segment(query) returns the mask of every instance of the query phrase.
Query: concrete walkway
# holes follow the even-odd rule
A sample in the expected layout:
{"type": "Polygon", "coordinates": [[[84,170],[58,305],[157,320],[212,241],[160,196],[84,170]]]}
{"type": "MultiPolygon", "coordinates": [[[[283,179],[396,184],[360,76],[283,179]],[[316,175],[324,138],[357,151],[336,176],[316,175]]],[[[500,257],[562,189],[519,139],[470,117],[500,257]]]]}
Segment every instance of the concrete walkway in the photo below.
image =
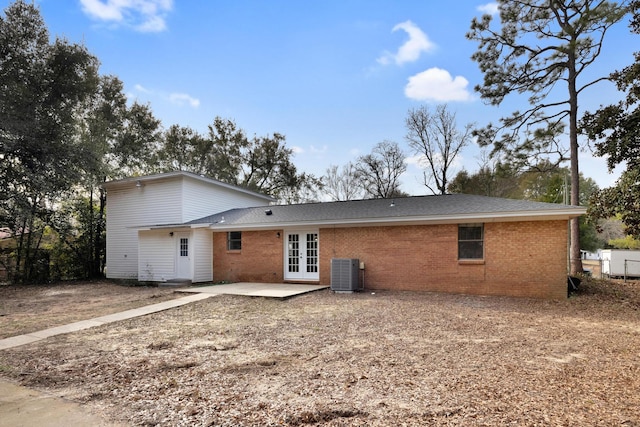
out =
{"type": "Polygon", "coordinates": [[[90,319],[47,329],[27,334],[11,337],[0,340],[0,350],[11,348],[39,341],[52,336],[78,331],[105,324],[141,316],[181,306],[192,302],[209,298],[212,294],[199,293],[152,305],[146,306],[113,314],[90,319]]]}

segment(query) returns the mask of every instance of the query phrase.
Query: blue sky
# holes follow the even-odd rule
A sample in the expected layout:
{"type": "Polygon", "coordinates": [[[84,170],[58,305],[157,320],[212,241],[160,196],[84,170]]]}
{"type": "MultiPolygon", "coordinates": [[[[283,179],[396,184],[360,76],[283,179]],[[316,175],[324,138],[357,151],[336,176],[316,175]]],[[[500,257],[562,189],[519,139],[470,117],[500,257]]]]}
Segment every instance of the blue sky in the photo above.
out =
{"type": "MultiPolygon", "coordinates": [[[[408,152],[409,168],[403,179],[403,189],[412,194],[429,193],[421,183],[422,175],[404,139],[406,114],[410,108],[445,103],[456,113],[459,128],[471,122],[483,125],[526,105],[526,97],[511,97],[501,108],[486,106],[473,91],[473,86],[482,82],[482,75],[470,57],[477,45],[465,39],[472,18],[493,10],[487,0],[430,1],[334,0],[315,1],[253,0],[36,0],[51,34],[84,44],[101,62],[101,73],[117,75],[124,83],[128,97],[149,104],[166,129],[173,124],[192,127],[204,134],[215,116],[232,119],[250,135],[285,134],[288,147],[295,150],[294,162],[301,171],[322,175],[330,164],[341,165],[371,151],[375,144],[384,140],[396,141],[408,152]]],[[[591,72],[605,74],[631,63],[638,43],[624,22],[610,30],[602,55],[591,72]]],[[[588,150],[581,154],[581,171],[602,186],[610,185],[618,175],[607,173],[604,159],[594,159],[588,150]]],[[[621,97],[610,84],[600,84],[583,95],[580,108],[584,111],[621,97]]],[[[475,145],[464,150],[457,166],[472,171],[478,169],[479,151],[475,145]]],[[[3,10],[11,2],[0,0],[3,10]]]]}

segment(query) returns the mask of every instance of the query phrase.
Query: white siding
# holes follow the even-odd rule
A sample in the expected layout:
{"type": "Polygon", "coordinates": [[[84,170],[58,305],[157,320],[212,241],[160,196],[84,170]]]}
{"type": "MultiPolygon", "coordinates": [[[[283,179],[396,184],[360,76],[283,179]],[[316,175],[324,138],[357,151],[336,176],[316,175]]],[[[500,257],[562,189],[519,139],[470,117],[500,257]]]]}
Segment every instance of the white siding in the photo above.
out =
{"type": "MultiPolygon", "coordinates": [[[[269,204],[264,198],[203,181],[187,175],[175,175],[170,177],[148,180],[141,179],[141,186],[137,188],[135,180],[122,185],[108,187],[106,215],[107,219],[107,278],[151,280],[165,280],[172,277],[168,277],[168,266],[162,267],[151,259],[139,259],[139,253],[147,255],[151,249],[157,250],[159,259],[165,259],[169,251],[174,252],[173,242],[163,239],[154,243],[164,248],[138,248],[138,232],[140,228],[158,225],[179,224],[231,209],[269,204]],[[152,273],[145,271],[147,263],[155,268],[152,273]],[[166,279],[155,279],[164,275],[166,279]],[[164,246],[171,246],[170,250],[164,246]]],[[[212,232],[207,233],[208,242],[200,240],[204,233],[198,234],[198,248],[207,258],[206,262],[201,259],[194,265],[194,275],[203,280],[211,280],[212,258],[211,254],[212,232]]],[[[171,268],[175,267],[172,259],[171,268]]],[[[167,235],[170,230],[165,229],[167,235]]]]}
{"type": "Polygon", "coordinates": [[[213,234],[211,230],[207,229],[195,229],[192,235],[194,260],[193,282],[208,282],[213,280],[213,234]]]}
{"type": "Polygon", "coordinates": [[[179,180],[172,181],[151,182],[138,189],[133,183],[130,187],[108,190],[106,211],[107,227],[106,257],[107,261],[107,278],[134,279],[138,277],[138,231],[136,227],[147,225],[181,222],[181,186],[179,180]]]}
{"type": "Polygon", "coordinates": [[[139,237],[139,247],[138,280],[145,281],[165,281],[175,278],[175,269],[176,247],[175,238],[169,235],[169,230],[160,230],[140,231],[138,235],[139,237]]]}
{"type": "Polygon", "coordinates": [[[106,275],[108,278],[131,279],[137,279],[138,274],[137,255],[138,250],[137,245],[137,231],[129,229],[131,219],[129,215],[130,208],[126,207],[132,204],[128,193],[121,191],[109,191],[107,196],[108,198],[106,209],[106,275]]]}
{"type": "Polygon", "coordinates": [[[184,179],[182,197],[183,221],[186,222],[231,209],[238,208],[268,205],[267,201],[262,198],[241,192],[219,186],[211,186],[204,182],[188,177],[184,179]]]}

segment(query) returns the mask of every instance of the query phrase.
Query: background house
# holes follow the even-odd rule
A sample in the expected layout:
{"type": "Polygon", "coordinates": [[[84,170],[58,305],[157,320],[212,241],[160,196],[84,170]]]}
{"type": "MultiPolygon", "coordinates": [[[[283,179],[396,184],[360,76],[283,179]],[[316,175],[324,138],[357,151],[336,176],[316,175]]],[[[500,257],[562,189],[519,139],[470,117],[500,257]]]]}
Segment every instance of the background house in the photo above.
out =
{"type": "Polygon", "coordinates": [[[0,282],[5,282],[8,278],[8,268],[10,265],[11,259],[9,255],[12,249],[14,243],[12,237],[10,230],[6,228],[0,228],[0,282]]]}
{"type": "Polygon", "coordinates": [[[364,265],[361,279],[367,289],[422,290],[476,294],[560,298],[566,297],[568,219],[584,213],[585,209],[572,206],[470,195],[448,195],[273,206],[270,198],[182,172],[108,183],[107,240],[107,277],[162,281],[180,277],[198,281],[307,282],[330,285],[332,258],[358,258],[364,265]],[[208,209],[209,216],[197,216],[208,209]]]}

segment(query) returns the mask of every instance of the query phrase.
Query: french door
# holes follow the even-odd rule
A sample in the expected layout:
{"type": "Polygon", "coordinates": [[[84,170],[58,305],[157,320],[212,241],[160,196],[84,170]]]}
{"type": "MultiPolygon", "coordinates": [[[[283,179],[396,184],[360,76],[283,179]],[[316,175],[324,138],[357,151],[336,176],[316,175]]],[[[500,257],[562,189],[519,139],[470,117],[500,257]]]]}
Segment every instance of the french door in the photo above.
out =
{"type": "Polygon", "coordinates": [[[285,264],[284,276],[286,280],[291,280],[314,281],[319,280],[319,234],[317,229],[315,230],[304,230],[290,231],[285,233],[285,264]]]}

